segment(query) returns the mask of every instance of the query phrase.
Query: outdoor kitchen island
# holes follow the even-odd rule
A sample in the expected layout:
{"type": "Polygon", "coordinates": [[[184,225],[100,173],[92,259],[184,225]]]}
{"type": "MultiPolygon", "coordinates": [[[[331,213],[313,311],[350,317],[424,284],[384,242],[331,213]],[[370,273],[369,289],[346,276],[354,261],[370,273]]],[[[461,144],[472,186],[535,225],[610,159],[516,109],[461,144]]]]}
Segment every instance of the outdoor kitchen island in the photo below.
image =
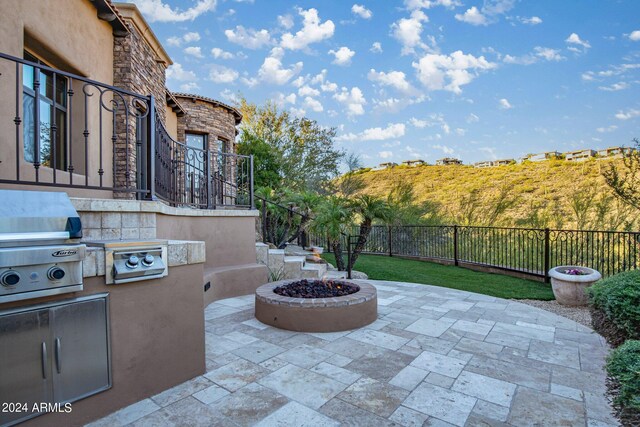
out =
{"type": "MultiPolygon", "coordinates": [[[[27,405],[30,413],[34,405],[62,403],[58,413],[51,412],[28,419],[29,413],[0,416],[0,425],[13,425],[22,421],[29,426],[69,426],[82,425],[132,403],[156,394],[205,372],[204,309],[202,285],[204,254],[204,242],[147,240],[135,242],[101,242],[96,246],[83,240],[79,246],[85,249],[80,290],[32,298],[26,293],[13,301],[0,302],[0,401],[27,405]],[[159,258],[134,256],[139,263],[166,264],[165,275],[158,273],[150,279],[131,282],[129,277],[110,285],[108,270],[109,247],[125,245],[133,253],[149,254],[145,245],[153,246],[166,244],[165,254],[154,252],[159,258]]],[[[0,273],[9,271],[21,278],[15,286],[3,287],[17,290],[30,277],[24,272],[37,267],[13,267],[2,264],[0,273]]]]}

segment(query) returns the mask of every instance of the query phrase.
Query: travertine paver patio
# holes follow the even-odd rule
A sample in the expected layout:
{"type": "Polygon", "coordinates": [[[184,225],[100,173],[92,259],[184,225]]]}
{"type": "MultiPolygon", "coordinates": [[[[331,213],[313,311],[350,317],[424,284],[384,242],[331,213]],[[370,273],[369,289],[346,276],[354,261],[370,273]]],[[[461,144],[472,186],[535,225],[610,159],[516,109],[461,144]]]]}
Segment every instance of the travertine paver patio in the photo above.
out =
{"type": "Polygon", "coordinates": [[[605,376],[602,367],[608,350],[603,339],[591,330],[562,317],[527,305],[482,295],[430,286],[368,280],[378,288],[379,320],[357,331],[322,334],[297,333],[266,326],[253,318],[253,295],[218,301],[205,310],[208,373],[108,416],[92,425],[175,426],[315,426],[349,425],[356,426],[485,426],[504,425],[527,426],[601,426],[618,425],[605,398],[605,376]]]}

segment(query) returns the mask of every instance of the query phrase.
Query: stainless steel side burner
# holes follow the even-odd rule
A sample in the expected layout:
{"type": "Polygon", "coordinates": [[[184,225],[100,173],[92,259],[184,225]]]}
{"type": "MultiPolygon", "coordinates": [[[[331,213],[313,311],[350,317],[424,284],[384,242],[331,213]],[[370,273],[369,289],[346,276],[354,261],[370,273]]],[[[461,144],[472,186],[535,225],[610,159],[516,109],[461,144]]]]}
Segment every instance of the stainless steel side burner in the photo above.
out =
{"type": "Polygon", "coordinates": [[[78,242],[82,236],[81,222],[78,214],[65,193],[32,191],[0,190],[0,303],[79,291],[83,289],[82,261],[85,257],[85,245],[78,242]]]}
{"type": "Polygon", "coordinates": [[[164,277],[168,274],[167,241],[161,240],[137,241],[99,241],[88,243],[91,246],[97,246],[105,249],[106,284],[118,284],[164,277]]]}

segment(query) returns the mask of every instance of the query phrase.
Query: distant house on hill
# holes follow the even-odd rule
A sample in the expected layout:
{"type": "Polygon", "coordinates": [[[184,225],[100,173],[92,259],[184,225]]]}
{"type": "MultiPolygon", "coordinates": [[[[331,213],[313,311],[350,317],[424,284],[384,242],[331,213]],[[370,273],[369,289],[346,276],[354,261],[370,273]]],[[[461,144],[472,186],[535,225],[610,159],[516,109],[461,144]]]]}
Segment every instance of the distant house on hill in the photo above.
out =
{"type": "Polygon", "coordinates": [[[491,167],[493,166],[492,161],[488,160],[487,161],[483,161],[474,163],[474,167],[479,168],[484,168],[491,167]]]}
{"type": "Polygon", "coordinates": [[[605,149],[599,150],[597,153],[598,158],[620,158],[628,156],[637,150],[636,148],[630,147],[610,147],[605,149]]]}
{"type": "Polygon", "coordinates": [[[372,170],[382,170],[393,167],[398,166],[398,164],[394,162],[385,162],[387,163],[382,163],[380,164],[376,167],[372,168],[372,170]]]}
{"type": "Polygon", "coordinates": [[[500,166],[504,166],[514,164],[516,161],[513,159],[503,159],[499,160],[494,160],[478,162],[474,164],[474,167],[479,168],[483,168],[500,166]]]}
{"type": "Polygon", "coordinates": [[[567,161],[585,161],[596,156],[596,151],[591,149],[585,149],[581,150],[563,153],[567,161]]]}
{"type": "Polygon", "coordinates": [[[524,160],[522,161],[529,161],[534,162],[550,160],[559,158],[561,155],[561,153],[556,151],[551,151],[553,152],[546,152],[534,154],[531,154],[522,159],[524,160]]]}
{"type": "Polygon", "coordinates": [[[413,167],[424,165],[425,163],[423,160],[419,159],[415,159],[413,160],[407,160],[402,162],[402,165],[413,167]]]}
{"type": "Polygon", "coordinates": [[[462,161],[458,159],[454,158],[441,158],[443,159],[439,159],[436,161],[436,165],[462,165],[462,161]]]}

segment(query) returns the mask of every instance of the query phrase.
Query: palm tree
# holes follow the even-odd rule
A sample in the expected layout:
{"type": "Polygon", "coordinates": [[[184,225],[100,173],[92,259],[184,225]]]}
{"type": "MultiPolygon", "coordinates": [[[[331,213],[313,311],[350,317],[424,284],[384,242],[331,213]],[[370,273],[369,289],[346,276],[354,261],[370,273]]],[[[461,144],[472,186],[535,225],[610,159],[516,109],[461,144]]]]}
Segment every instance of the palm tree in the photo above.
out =
{"type": "Polygon", "coordinates": [[[341,272],[346,269],[343,257],[342,238],[350,226],[354,212],[351,205],[343,198],[336,196],[330,196],[322,201],[318,207],[317,212],[312,225],[313,231],[319,235],[327,237],[327,244],[329,248],[335,256],[336,262],[336,266],[341,272]]]}
{"type": "Polygon", "coordinates": [[[354,211],[360,217],[359,232],[358,238],[350,259],[349,268],[353,267],[359,255],[364,249],[374,221],[379,220],[387,223],[391,216],[391,210],[388,203],[383,199],[369,195],[361,195],[352,203],[354,211]]]}

